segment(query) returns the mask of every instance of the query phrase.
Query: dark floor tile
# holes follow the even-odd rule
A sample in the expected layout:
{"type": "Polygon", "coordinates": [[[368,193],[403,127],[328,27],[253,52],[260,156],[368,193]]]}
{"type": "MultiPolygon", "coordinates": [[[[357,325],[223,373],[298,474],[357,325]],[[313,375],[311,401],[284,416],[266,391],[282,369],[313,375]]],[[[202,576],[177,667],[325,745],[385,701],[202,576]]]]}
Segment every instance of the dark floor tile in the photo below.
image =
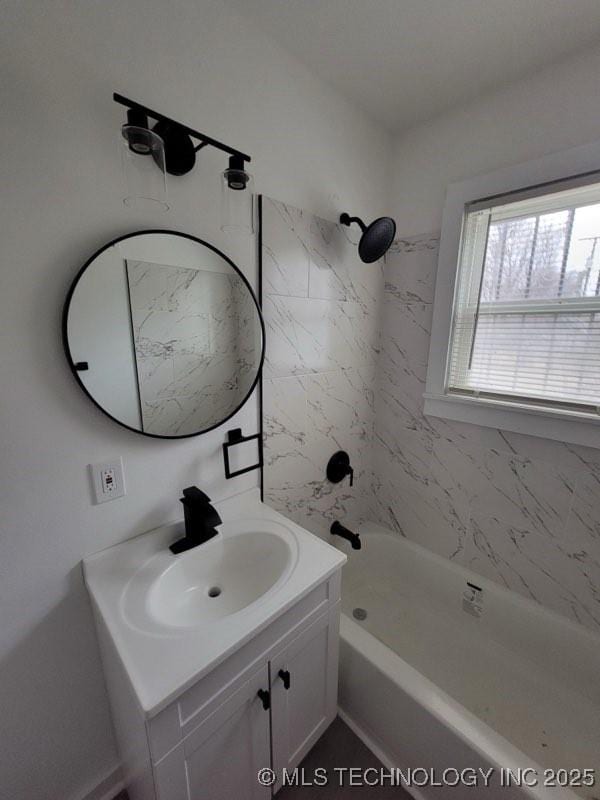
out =
{"type": "MultiPolygon", "coordinates": [[[[307,778],[312,776],[316,768],[323,768],[327,771],[328,783],[324,786],[286,786],[276,796],[277,800],[343,800],[350,795],[362,798],[362,800],[378,800],[383,797],[387,800],[410,800],[410,797],[403,789],[386,784],[377,786],[348,786],[348,773],[344,774],[346,785],[340,785],[337,774],[333,771],[335,767],[357,767],[363,770],[370,768],[386,771],[382,764],[340,718],[337,718],[301,763],[300,768],[304,768],[304,773],[307,778]]],[[[369,780],[374,776],[370,773],[369,780]]]]}

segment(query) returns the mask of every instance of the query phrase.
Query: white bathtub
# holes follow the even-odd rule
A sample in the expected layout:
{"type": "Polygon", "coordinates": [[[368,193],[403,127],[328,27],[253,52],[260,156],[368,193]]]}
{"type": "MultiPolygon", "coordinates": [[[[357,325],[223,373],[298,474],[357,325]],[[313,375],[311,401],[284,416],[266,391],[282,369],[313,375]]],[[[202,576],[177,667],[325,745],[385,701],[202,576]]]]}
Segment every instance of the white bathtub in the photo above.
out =
{"type": "Polygon", "coordinates": [[[415,798],[503,798],[600,798],[600,637],[376,525],[368,524],[361,528],[362,550],[354,551],[340,543],[350,557],[343,574],[340,670],[340,714],[388,767],[400,768],[413,784],[406,787],[415,798]],[[468,581],[482,588],[483,610],[479,619],[463,610],[462,597],[468,581]],[[357,624],[352,615],[355,607],[367,610],[366,620],[357,624]],[[595,786],[572,785],[590,780],[583,770],[595,770],[595,786]],[[479,769],[493,769],[487,786],[479,769]],[[513,770],[511,786],[500,785],[507,782],[507,769],[513,770]],[[548,784],[568,781],[571,789],[548,784]],[[461,777],[454,770],[468,770],[461,777]]]}

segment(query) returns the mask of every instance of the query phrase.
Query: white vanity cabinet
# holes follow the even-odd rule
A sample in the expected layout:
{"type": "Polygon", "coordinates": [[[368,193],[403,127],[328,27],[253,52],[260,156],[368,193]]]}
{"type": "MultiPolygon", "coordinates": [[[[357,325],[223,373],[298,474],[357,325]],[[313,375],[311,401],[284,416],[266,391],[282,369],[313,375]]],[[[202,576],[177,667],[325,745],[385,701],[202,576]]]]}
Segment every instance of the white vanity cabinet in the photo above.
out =
{"type": "Polygon", "coordinates": [[[112,643],[108,636],[100,636],[114,720],[121,752],[126,783],[131,800],[266,800],[281,787],[282,770],[295,768],[334,718],[337,710],[338,646],[341,574],[338,570],[156,714],[146,719],[136,702],[124,670],[111,668],[114,654],[107,653],[112,643]],[[273,769],[279,777],[273,787],[261,786],[257,779],[258,770],[267,767],[273,769]]]}
{"type": "Polygon", "coordinates": [[[185,525],[179,520],[85,558],[82,566],[94,613],[125,785],[132,800],[265,800],[275,794],[282,784],[282,770],[295,768],[336,715],[341,571],[347,556],[262,503],[257,488],[219,502],[216,507],[223,521],[218,534],[202,545],[174,556],[168,546],[182,537],[185,525]],[[262,769],[273,769],[278,779],[273,786],[261,786],[256,775],[262,769]]]}
{"type": "Polygon", "coordinates": [[[284,769],[291,770],[299,763],[325,730],[335,716],[337,704],[338,647],[339,612],[333,618],[326,613],[306,628],[291,642],[276,653],[270,660],[271,712],[272,767],[278,776],[282,775],[284,769]]]}
{"type": "Polygon", "coordinates": [[[246,798],[250,800],[264,800],[271,797],[271,789],[260,785],[256,778],[259,769],[270,765],[270,725],[268,709],[264,709],[257,692],[267,690],[269,673],[266,663],[252,674],[242,686],[232,692],[216,710],[182,741],[180,745],[158,762],[154,770],[157,796],[161,800],[199,800],[203,798],[246,798]]]}

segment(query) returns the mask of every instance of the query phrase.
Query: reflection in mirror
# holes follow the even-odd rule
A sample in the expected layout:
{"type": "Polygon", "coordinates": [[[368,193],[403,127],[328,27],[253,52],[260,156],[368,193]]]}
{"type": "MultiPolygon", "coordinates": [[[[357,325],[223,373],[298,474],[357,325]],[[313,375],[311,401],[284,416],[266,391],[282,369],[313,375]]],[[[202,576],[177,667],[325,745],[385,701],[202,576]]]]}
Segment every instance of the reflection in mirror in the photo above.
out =
{"type": "Polygon", "coordinates": [[[238,269],[224,256],[198,239],[168,232],[154,232],[130,235],[107,246],[91,260],[77,278],[65,310],[66,352],[84,389],[103,410],[120,423],[149,435],[164,437],[191,436],[221,424],[240,408],[256,384],[263,355],[262,322],[254,295],[238,269]],[[87,362],[88,368],[80,371],[77,362],[87,362]]]}

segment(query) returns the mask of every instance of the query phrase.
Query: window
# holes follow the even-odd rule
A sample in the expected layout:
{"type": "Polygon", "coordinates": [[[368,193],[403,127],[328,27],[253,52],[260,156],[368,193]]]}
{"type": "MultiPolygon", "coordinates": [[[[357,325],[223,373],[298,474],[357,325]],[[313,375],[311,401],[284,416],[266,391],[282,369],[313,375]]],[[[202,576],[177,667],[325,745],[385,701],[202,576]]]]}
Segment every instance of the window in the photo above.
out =
{"type": "Polygon", "coordinates": [[[600,448],[600,141],[454,184],[447,188],[441,235],[424,408],[424,414],[600,448]]]}
{"type": "Polygon", "coordinates": [[[512,201],[506,198],[491,205],[474,204],[466,209],[453,323],[447,387],[448,392],[563,408],[596,414],[600,405],[600,182],[590,185],[512,201]]]}

